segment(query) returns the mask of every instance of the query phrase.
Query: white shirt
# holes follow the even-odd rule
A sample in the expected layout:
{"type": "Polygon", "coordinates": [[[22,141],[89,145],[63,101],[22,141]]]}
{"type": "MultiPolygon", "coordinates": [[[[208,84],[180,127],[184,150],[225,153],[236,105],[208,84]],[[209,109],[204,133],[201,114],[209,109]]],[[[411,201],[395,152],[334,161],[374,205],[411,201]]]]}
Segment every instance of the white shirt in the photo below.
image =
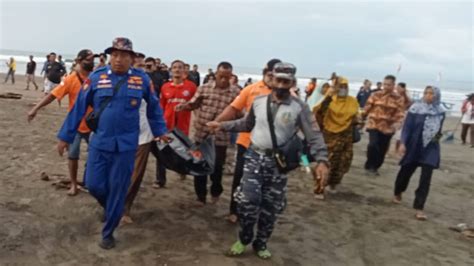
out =
{"type": "Polygon", "coordinates": [[[463,114],[462,121],[463,124],[474,124],[474,118],[472,116],[472,110],[473,106],[470,101],[469,103],[468,101],[467,105],[467,109],[466,113],[463,114]]]}
{"type": "Polygon", "coordinates": [[[152,133],[151,129],[149,125],[146,113],[147,105],[146,103],[143,99],[142,101],[139,112],[140,117],[139,118],[140,128],[139,141],[139,145],[141,145],[149,143],[153,141],[154,137],[152,133]]]}

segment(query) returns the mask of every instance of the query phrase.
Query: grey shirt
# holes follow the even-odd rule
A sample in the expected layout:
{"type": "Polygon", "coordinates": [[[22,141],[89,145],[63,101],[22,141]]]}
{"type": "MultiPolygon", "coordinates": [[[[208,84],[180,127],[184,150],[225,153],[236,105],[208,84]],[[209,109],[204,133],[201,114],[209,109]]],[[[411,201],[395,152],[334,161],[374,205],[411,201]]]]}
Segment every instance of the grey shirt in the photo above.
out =
{"type": "MultiPolygon", "coordinates": [[[[328,161],[328,155],[327,148],[325,144],[323,136],[316,121],[307,104],[298,98],[291,96],[290,98],[279,103],[273,100],[271,104],[272,110],[277,110],[274,120],[275,133],[277,140],[277,144],[280,145],[285,143],[301,129],[310,147],[310,153],[316,161],[328,161]]],[[[249,113],[245,117],[238,120],[224,122],[220,125],[225,131],[251,132],[251,143],[261,149],[272,149],[272,144],[270,131],[267,118],[267,95],[263,95],[255,98],[249,113]]]]}

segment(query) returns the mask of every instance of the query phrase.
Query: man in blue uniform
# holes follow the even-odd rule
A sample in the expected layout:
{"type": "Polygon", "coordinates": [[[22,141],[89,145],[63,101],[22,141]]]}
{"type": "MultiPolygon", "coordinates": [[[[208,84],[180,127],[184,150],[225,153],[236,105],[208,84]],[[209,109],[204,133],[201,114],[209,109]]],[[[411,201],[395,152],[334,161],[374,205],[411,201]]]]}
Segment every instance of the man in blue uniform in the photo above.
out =
{"type": "Polygon", "coordinates": [[[147,103],[147,117],[153,134],[158,140],[169,141],[164,135],[167,131],[160,106],[152,84],[146,73],[141,70],[132,68],[135,53],[132,48],[132,42],[126,38],[115,38],[112,47],[105,50],[105,54],[110,54],[110,65],[95,70],[85,82],[76,102],[73,108],[68,115],[58,135],[59,140],[58,151],[61,156],[68,147],[68,143],[72,143],[77,132],[78,125],[85,114],[88,106],[92,106],[95,112],[101,111],[97,128],[90,137],[89,153],[86,170],[86,183],[89,191],[105,209],[105,222],[102,233],[102,239],[99,244],[103,249],[109,249],[115,246],[113,231],[119,224],[123,211],[126,196],[134,165],[135,153],[138,145],[139,129],[139,108],[143,98],[147,103]],[[106,105],[102,106],[103,101],[109,101],[106,105]]]}

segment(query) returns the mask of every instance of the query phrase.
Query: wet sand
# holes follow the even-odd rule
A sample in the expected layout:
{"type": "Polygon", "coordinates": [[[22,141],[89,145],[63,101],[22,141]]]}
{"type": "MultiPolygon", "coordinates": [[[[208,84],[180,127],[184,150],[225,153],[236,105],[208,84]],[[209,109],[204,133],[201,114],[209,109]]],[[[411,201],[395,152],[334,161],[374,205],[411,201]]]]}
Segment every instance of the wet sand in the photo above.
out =
{"type": "MultiPolygon", "coordinates": [[[[0,84],[0,93],[11,92],[24,94],[22,100],[0,99],[0,265],[377,265],[474,265],[474,241],[452,231],[447,228],[462,222],[474,225],[474,149],[460,145],[459,140],[452,144],[442,144],[442,168],[434,172],[430,193],[425,210],[430,220],[424,222],[416,221],[411,207],[419,177],[419,170],[414,176],[401,205],[392,205],[391,200],[394,180],[398,170],[397,157],[389,155],[377,178],[364,175],[363,167],[368,134],[363,134],[363,140],[355,146],[354,160],[350,172],[345,176],[338,194],[328,196],[326,201],[315,201],[312,192],[313,182],[311,176],[296,170],[289,179],[288,207],[279,219],[268,247],[274,255],[270,261],[259,260],[249,247],[247,253],[240,258],[229,258],[223,255],[237,237],[237,226],[227,223],[224,218],[228,211],[229,195],[232,178],[229,174],[223,178],[225,191],[220,202],[200,208],[193,207],[194,194],[192,178],[181,181],[178,176],[169,172],[167,189],[156,190],[151,187],[155,173],[155,159],[151,155],[142,188],[132,211],[133,224],[121,227],[116,231],[117,247],[109,251],[102,250],[97,245],[102,225],[100,221],[101,209],[92,197],[83,191],[75,197],[66,196],[66,189],[56,189],[50,181],[40,181],[41,171],[53,178],[67,178],[67,160],[58,156],[56,149],[56,134],[67,112],[67,100],[63,100],[62,108],[55,102],[39,112],[35,120],[29,125],[25,114],[42,95],[40,91],[24,91],[25,83],[23,77],[17,77],[17,84],[0,84]]],[[[79,170],[82,177],[86,147],[83,143],[79,170]]],[[[453,129],[457,118],[447,120],[445,129],[453,129]]]]}

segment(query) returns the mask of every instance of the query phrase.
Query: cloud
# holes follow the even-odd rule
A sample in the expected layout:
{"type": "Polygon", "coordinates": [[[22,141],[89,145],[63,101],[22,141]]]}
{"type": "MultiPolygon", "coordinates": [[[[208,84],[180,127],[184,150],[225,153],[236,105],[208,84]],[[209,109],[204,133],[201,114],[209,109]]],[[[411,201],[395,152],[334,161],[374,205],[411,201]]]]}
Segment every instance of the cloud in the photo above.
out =
{"type": "Polygon", "coordinates": [[[401,38],[397,41],[400,46],[400,51],[408,56],[431,61],[437,61],[445,63],[452,63],[458,61],[472,60],[473,56],[471,46],[472,48],[472,32],[468,29],[432,29],[434,30],[420,32],[418,36],[414,37],[409,37],[401,38]]]}

